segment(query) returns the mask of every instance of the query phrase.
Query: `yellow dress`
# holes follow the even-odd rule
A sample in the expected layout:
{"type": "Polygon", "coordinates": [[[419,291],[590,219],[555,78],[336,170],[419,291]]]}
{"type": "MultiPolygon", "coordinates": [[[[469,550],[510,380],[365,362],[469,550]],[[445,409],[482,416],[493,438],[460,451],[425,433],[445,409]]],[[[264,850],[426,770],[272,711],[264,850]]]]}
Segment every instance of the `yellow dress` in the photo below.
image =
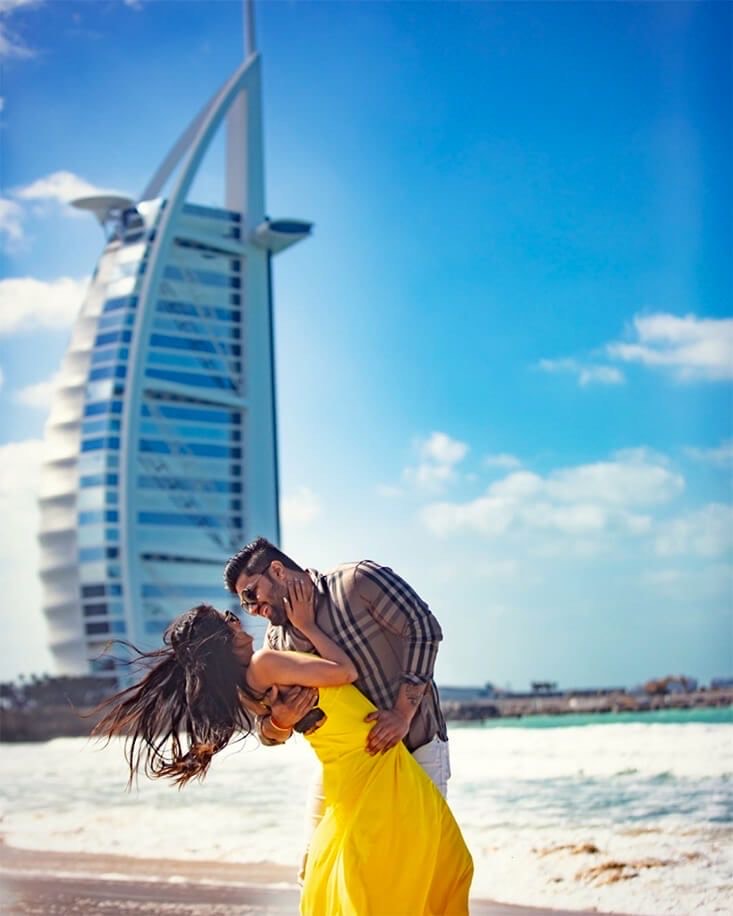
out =
{"type": "Polygon", "coordinates": [[[308,738],[324,768],[325,815],[312,837],[307,861],[300,907],[302,916],[466,916],[473,869],[472,860],[455,819],[436,787],[402,743],[384,754],[370,756],[365,752],[366,737],[373,724],[362,721],[375,707],[354,686],[321,688],[319,704],[328,717],[323,726],[308,738]]]}

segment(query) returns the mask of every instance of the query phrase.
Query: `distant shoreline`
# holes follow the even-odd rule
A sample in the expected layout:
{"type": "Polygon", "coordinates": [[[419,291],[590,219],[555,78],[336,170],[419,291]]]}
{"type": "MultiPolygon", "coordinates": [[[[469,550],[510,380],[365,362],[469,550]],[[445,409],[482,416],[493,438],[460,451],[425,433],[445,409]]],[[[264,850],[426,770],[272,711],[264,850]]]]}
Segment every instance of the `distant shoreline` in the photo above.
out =
{"type": "MultiPolygon", "coordinates": [[[[483,699],[443,701],[442,708],[447,722],[480,722],[494,719],[581,714],[641,713],[662,710],[716,708],[733,708],[733,688],[649,696],[631,694],[621,691],[591,695],[583,694],[537,695],[518,697],[495,697],[483,699]]],[[[37,705],[24,708],[0,708],[0,743],[41,742],[63,737],[88,737],[96,720],[89,708],[76,708],[68,705],[37,705]]]]}
{"type": "Polygon", "coordinates": [[[450,700],[442,702],[442,708],[447,721],[482,721],[498,718],[520,718],[538,715],[556,716],[574,714],[640,713],[663,710],[682,709],[722,708],[733,706],[733,688],[699,690],[687,693],[673,693],[654,695],[634,694],[623,691],[601,692],[594,694],[568,692],[560,694],[544,695],[540,693],[524,696],[495,697],[470,700],[450,700]]]}

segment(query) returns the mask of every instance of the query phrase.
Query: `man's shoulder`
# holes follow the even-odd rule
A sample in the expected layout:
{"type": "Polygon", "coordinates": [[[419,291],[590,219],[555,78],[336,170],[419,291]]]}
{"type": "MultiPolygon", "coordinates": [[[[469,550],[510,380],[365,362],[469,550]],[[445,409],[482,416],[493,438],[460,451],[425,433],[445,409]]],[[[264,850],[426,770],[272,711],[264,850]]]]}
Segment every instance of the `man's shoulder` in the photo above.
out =
{"type": "Polygon", "coordinates": [[[322,574],[322,578],[329,589],[336,587],[342,589],[352,587],[363,580],[365,576],[374,575],[378,576],[384,572],[391,573],[389,568],[367,559],[341,564],[322,574]]]}

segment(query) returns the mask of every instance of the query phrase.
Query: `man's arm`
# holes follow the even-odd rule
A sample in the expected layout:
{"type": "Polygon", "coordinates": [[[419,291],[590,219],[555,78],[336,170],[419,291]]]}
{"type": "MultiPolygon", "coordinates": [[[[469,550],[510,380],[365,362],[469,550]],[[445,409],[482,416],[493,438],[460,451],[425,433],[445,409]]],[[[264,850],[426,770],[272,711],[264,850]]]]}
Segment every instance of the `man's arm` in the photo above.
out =
{"type": "Polygon", "coordinates": [[[256,717],[256,731],[262,743],[268,746],[274,746],[283,743],[289,739],[293,732],[293,726],[305,716],[313,706],[317,696],[317,690],[313,688],[296,686],[280,690],[274,685],[268,692],[265,699],[270,710],[269,714],[256,717]]]}
{"type": "Polygon", "coordinates": [[[402,682],[392,710],[377,710],[366,718],[376,723],[368,735],[367,750],[372,754],[385,751],[394,746],[407,735],[413,718],[432,677],[439,644],[442,639],[441,627],[428,606],[406,582],[389,568],[367,561],[359,564],[355,572],[355,584],[359,595],[375,620],[388,631],[400,637],[404,643],[402,682]]]}

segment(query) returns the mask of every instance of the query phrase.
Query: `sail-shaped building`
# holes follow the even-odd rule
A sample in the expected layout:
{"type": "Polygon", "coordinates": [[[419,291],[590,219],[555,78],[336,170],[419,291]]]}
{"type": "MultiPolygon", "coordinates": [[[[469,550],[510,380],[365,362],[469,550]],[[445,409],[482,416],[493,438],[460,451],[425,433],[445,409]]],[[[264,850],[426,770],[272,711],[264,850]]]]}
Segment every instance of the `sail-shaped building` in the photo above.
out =
{"type": "Polygon", "coordinates": [[[265,215],[260,56],[254,48],[252,18],[245,60],[186,129],[137,201],[112,195],[80,199],[74,204],[93,213],[104,228],[107,241],[74,327],[46,427],[46,450],[41,483],[41,574],[51,650],[60,674],[98,673],[117,679],[116,662],[102,653],[110,638],[124,638],[139,646],[157,645],[169,620],[191,604],[223,597],[222,568],[227,557],[257,533],[279,540],[277,444],[274,379],[271,256],[310,234],[311,224],[296,220],[271,220],[265,215]],[[227,130],[226,190],[222,208],[197,205],[187,198],[208,147],[220,128],[227,130]]]}

